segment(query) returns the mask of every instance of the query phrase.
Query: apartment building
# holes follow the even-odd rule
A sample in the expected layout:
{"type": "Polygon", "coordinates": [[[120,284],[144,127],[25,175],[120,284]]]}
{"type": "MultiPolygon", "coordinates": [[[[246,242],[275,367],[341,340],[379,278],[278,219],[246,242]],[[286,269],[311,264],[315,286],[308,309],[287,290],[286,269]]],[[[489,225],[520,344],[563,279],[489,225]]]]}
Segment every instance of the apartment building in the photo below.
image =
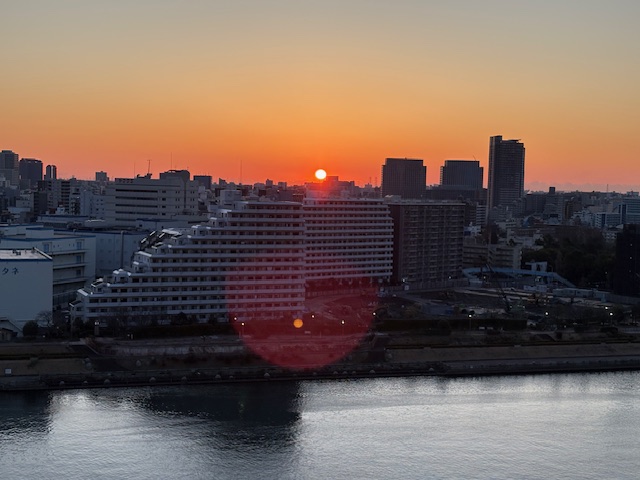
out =
{"type": "Polygon", "coordinates": [[[153,319],[164,323],[177,315],[184,314],[196,321],[225,318],[231,321],[251,321],[301,315],[305,298],[304,277],[304,224],[302,204],[291,202],[236,201],[232,207],[219,209],[208,223],[183,229],[167,229],[152,234],[142,242],[142,249],[135,254],[131,267],[119,269],[108,276],[79,291],[76,301],[71,305],[71,316],[86,321],[114,317],[131,322],[142,322],[153,319]]]}
{"type": "Polygon", "coordinates": [[[377,285],[390,281],[392,272],[393,252],[393,224],[388,205],[379,199],[306,198],[304,202],[305,238],[305,274],[307,286],[311,289],[343,285],[377,285]]]}
{"type": "Polygon", "coordinates": [[[460,277],[463,263],[464,204],[457,202],[406,201],[390,199],[389,206],[394,226],[393,259],[393,283],[402,284],[407,289],[421,289],[447,286],[450,281],[460,277]]]}

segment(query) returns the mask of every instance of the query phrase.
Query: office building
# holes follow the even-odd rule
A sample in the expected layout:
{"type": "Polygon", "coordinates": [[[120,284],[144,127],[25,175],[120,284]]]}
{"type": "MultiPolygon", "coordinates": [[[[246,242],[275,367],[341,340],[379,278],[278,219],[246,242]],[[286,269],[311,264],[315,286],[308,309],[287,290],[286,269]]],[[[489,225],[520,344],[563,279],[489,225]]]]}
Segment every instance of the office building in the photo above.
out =
{"type": "Polygon", "coordinates": [[[501,135],[490,137],[488,185],[488,210],[498,207],[513,207],[524,195],[525,149],[523,144],[518,140],[503,140],[501,135]]]}
{"type": "Polygon", "coordinates": [[[43,179],[43,165],[41,161],[37,159],[23,158],[19,162],[19,169],[20,185],[22,189],[33,189],[37,188],[38,182],[43,179]]]}
{"type": "Polygon", "coordinates": [[[392,195],[399,196],[404,199],[420,199],[424,197],[426,189],[426,166],[423,165],[423,160],[417,159],[387,158],[385,163],[382,167],[382,197],[392,195]]]}
{"type": "Polygon", "coordinates": [[[2,150],[0,153],[0,177],[3,177],[12,186],[19,187],[19,155],[10,150],[2,150]]]}
{"type": "Polygon", "coordinates": [[[192,217],[198,214],[198,184],[189,180],[181,172],[173,175],[167,173],[160,179],[152,179],[150,175],[140,176],[133,178],[117,178],[107,185],[105,195],[105,220],[113,225],[136,227],[138,219],[171,219],[192,217]]]}
{"type": "Polygon", "coordinates": [[[452,187],[461,188],[478,191],[483,189],[483,167],[479,167],[479,161],[471,160],[445,160],[445,164],[441,167],[440,178],[440,185],[443,187],[452,187]]]}

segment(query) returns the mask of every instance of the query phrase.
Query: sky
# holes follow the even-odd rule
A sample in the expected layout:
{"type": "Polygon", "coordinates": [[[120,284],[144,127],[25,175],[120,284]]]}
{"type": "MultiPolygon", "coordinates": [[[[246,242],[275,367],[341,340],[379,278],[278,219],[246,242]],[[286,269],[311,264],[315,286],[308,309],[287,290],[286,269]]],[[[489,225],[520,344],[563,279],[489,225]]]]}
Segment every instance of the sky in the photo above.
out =
{"type": "Polygon", "coordinates": [[[382,165],[386,157],[421,158],[427,166],[427,184],[438,184],[440,167],[448,159],[477,159],[487,172],[489,136],[520,139],[526,147],[525,187],[529,189],[640,190],[640,3],[635,0],[440,0],[321,0],[150,1],[1,0],[0,148],[58,166],[58,177],[93,179],[95,171],[106,171],[111,178],[179,169],[236,182],[251,183],[271,179],[292,184],[312,181],[316,168],[346,180],[379,185],[382,165]]]}

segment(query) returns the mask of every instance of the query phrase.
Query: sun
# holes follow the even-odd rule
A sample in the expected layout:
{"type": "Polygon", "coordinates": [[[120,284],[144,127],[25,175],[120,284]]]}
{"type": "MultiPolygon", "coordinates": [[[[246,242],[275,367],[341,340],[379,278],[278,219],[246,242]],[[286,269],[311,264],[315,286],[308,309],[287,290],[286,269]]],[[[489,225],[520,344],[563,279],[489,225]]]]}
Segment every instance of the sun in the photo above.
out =
{"type": "Polygon", "coordinates": [[[320,180],[324,180],[326,178],[327,174],[327,172],[323,169],[318,169],[317,171],[316,169],[315,175],[316,179],[320,180]]]}

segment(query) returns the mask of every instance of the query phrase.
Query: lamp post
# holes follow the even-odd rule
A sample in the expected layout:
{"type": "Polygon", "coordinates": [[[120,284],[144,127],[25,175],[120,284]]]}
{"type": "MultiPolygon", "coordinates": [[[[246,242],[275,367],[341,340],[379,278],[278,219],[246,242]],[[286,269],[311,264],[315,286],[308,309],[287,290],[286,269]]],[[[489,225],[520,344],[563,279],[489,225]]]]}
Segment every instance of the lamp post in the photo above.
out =
{"type": "Polygon", "coordinates": [[[341,320],[342,334],[343,337],[344,335],[344,331],[345,321],[343,320],[341,320]]]}

